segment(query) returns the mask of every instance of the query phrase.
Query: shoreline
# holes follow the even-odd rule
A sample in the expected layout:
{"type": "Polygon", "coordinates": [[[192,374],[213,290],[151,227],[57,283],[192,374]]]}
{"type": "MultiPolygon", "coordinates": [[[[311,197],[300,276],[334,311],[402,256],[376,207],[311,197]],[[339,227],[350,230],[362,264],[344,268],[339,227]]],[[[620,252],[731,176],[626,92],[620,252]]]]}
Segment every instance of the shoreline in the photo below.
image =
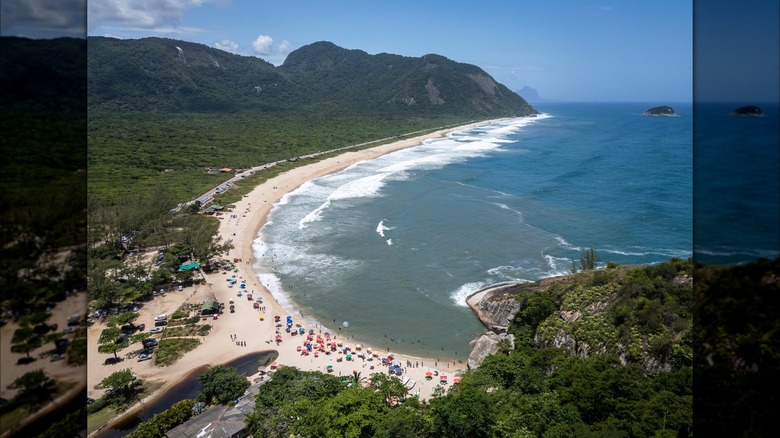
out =
{"type": "MultiPolygon", "coordinates": [[[[151,361],[137,363],[133,360],[118,366],[102,365],[102,359],[107,355],[91,354],[98,361],[90,361],[88,394],[95,399],[104,392],[94,386],[112,372],[129,366],[138,377],[149,382],[162,382],[161,386],[144,399],[104,425],[101,429],[109,428],[162,394],[184,375],[199,367],[225,363],[252,352],[271,350],[277,351],[279,364],[294,366],[302,370],[326,372],[326,366],[331,366],[333,375],[346,376],[358,371],[365,379],[375,372],[386,372],[380,361],[375,362],[364,359],[343,360],[341,355],[336,353],[314,357],[302,355],[296,348],[303,340],[281,331],[283,339],[279,344],[274,342],[276,331],[271,318],[275,315],[286,316],[287,310],[261,282],[253,267],[256,262],[253,248],[256,240],[261,239],[260,232],[274,206],[287,194],[295,190],[308,181],[340,171],[358,162],[374,159],[386,154],[420,145],[427,140],[441,138],[452,132],[464,130],[505,119],[493,119],[444,129],[420,136],[356,151],[350,151],[292,169],[267,180],[255,187],[235,204],[233,210],[221,215],[218,233],[223,242],[232,241],[234,247],[223,257],[230,260],[238,259],[236,275],[247,283],[245,291],[263,298],[264,313],[254,308],[244,297],[236,298],[236,290],[225,284],[225,272],[201,273],[205,284],[188,287],[182,292],[170,292],[164,297],[156,298],[141,308],[139,322],[148,322],[160,313],[172,313],[185,302],[197,302],[214,298],[221,302],[235,300],[236,314],[225,313],[212,323],[211,334],[201,338],[201,344],[170,367],[153,366],[151,361]],[[242,341],[244,346],[238,346],[234,340],[242,341]]],[[[465,362],[439,362],[437,358],[395,354],[395,359],[406,365],[404,375],[415,381],[409,392],[427,400],[439,382],[425,379],[425,372],[439,371],[444,375],[465,371],[467,367],[465,362]]],[[[360,341],[359,332],[343,338],[334,332],[334,341],[376,352],[390,353],[390,348],[376,348],[360,341]]],[[[90,328],[88,352],[95,352],[102,324],[96,324],[90,328]]],[[[323,332],[324,325],[309,315],[302,322],[315,320],[314,328],[305,323],[307,329],[318,329],[323,332]]]]}

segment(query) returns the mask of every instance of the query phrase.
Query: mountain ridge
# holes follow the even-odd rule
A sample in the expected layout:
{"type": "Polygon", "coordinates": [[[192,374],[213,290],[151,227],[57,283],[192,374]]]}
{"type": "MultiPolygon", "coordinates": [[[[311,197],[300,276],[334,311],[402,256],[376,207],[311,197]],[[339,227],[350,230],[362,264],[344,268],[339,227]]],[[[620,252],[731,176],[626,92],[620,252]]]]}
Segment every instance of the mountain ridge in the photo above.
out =
{"type": "Polygon", "coordinates": [[[345,49],[326,41],[315,42],[291,52],[283,64],[277,67],[259,58],[237,55],[201,44],[171,39],[154,37],[135,40],[121,40],[103,37],[88,37],[90,109],[131,111],[191,111],[195,112],[257,110],[315,110],[323,108],[359,114],[455,115],[478,118],[525,116],[538,113],[529,103],[476,66],[457,62],[436,54],[412,57],[383,53],[372,55],[357,49],[345,49]]]}

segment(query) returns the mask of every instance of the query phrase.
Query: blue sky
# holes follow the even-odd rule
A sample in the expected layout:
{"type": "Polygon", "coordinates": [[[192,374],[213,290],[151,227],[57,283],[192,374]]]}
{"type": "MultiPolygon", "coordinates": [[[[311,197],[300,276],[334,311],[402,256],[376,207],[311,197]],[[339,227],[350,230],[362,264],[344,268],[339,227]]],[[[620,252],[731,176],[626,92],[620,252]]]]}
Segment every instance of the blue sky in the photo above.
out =
{"type": "Polygon", "coordinates": [[[330,41],[344,48],[363,50],[371,54],[383,52],[417,57],[431,52],[480,67],[514,91],[527,85],[537,89],[541,97],[572,101],[637,101],[667,103],[692,99],[695,45],[706,67],[697,73],[697,90],[708,96],[729,89],[739,96],[773,94],[767,82],[777,78],[777,31],[765,31],[777,28],[777,0],[755,0],[748,2],[716,0],[689,2],[677,0],[635,1],[583,0],[528,1],[508,0],[469,2],[430,0],[361,1],[171,0],[2,0],[2,34],[33,36],[35,24],[50,33],[36,37],[50,37],[57,29],[76,29],[68,24],[88,17],[88,35],[126,38],[157,36],[196,42],[247,56],[257,56],[279,66],[290,51],[317,41],[330,41]],[[760,60],[762,67],[754,71],[750,81],[734,81],[733,75],[739,73],[730,57],[760,60]],[[58,14],[44,14],[47,5],[65,18],[51,19],[58,14]],[[701,17],[694,19],[694,2],[701,17]],[[724,54],[724,46],[734,51],[724,54]],[[728,46],[718,39],[727,38],[728,46]]]}
{"type": "Polygon", "coordinates": [[[692,7],[690,3],[671,0],[648,2],[561,1],[550,2],[528,1],[461,2],[445,1],[296,1],[292,2],[247,0],[126,2],[100,0],[88,2],[89,34],[135,38],[152,35],[176,38],[220,47],[242,55],[258,56],[279,66],[290,51],[317,41],[329,41],[347,49],[360,49],[372,54],[383,52],[416,57],[435,52],[453,60],[477,65],[514,91],[526,85],[536,88],[542,97],[566,100],[606,100],[677,101],[690,100],[692,91],[692,7]],[[120,4],[138,6],[131,10],[108,6],[120,4]],[[158,10],[150,9],[148,4],[160,5],[158,10]]]}

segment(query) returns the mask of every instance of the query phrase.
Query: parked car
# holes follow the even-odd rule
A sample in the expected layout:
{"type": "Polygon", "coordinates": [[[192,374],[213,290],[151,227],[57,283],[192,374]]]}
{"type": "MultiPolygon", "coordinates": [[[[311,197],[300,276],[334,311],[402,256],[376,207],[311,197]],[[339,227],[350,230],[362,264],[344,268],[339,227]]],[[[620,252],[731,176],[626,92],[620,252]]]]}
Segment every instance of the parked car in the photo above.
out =
{"type": "Polygon", "coordinates": [[[152,334],[162,333],[164,330],[164,328],[160,327],[155,327],[151,329],[150,329],[149,333],[152,334]]]}
{"type": "Polygon", "coordinates": [[[167,320],[167,314],[162,314],[155,317],[155,321],[160,321],[167,320]]]}
{"type": "Polygon", "coordinates": [[[147,338],[142,341],[142,345],[146,348],[152,347],[158,345],[158,341],[156,339],[152,338],[147,338]]]}
{"type": "Polygon", "coordinates": [[[117,344],[121,344],[125,342],[126,340],[125,334],[117,338],[115,342],[117,344]]]}
{"type": "Polygon", "coordinates": [[[55,345],[56,349],[60,350],[64,350],[65,349],[70,345],[70,341],[69,340],[64,338],[60,338],[60,339],[55,340],[55,345]]]}
{"type": "Polygon", "coordinates": [[[64,359],[64,354],[55,353],[55,354],[50,355],[50,361],[52,362],[64,359]]]}
{"type": "Polygon", "coordinates": [[[137,328],[138,331],[144,331],[145,329],[145,324],[141,323],[143,324],[138,325],[137,328]]]}
{"type": "Polygon", "coordinates": [[[152,354],[141,354],[137,356],[137,361],[139,362],[151,359],[152,358],[152,354]]]}
{"type": "Polygon", "coordinates": [[[87,400],[87,404],[91,404],[95,402],[96,401],[92,398],[88,397],[87,400]]]}
{"type": "Polygon", "coordinates": [[[68,334],[76,332],[74,327],[67,327],[61,332],[64,334],[68,334]]]}
{"type": "Polygon", "coordinates": [[[122,361],[122,359],[120,358],[112,357],[108,357],[110,358],[106,358],[104,362],[104,365],[110,365],[118,363],[122,361]]]}
{"type": "Polygon", "coordinates": [[[161,321],[157,321],[154,323],[156,327],[165,326],[169,323],[168,322],[164,320],[159,320],[161,321]]]}

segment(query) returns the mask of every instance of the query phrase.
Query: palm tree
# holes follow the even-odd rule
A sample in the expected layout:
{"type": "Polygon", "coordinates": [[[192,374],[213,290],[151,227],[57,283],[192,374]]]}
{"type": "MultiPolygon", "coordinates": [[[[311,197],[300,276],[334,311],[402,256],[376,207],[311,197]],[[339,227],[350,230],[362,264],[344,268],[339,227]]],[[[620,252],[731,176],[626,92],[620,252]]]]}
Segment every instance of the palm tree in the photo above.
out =
{"type": "Polygon", "coordinates": [[[362,378],[361,377],[361,373],[356,370],[354,370],[352,376],[351,375],[353,387],[354,386],[358,386],[362,378]]]}

